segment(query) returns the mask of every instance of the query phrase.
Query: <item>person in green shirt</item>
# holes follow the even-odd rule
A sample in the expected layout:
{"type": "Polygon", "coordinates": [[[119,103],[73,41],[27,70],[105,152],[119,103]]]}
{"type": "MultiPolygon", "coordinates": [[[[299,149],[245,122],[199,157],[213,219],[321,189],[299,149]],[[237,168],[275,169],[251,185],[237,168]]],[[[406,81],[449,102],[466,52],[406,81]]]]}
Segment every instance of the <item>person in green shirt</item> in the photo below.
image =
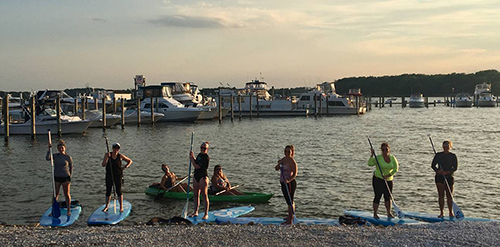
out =
{"type": "Polygon", "coordinates": [[[395,156],[389,154],[390,150],[390,145],[386,142],[381,143],[381,150],[382,154],[375,157],[375,153],[373,149],[371,149],[371,156],[368,161],[368,166],[375,166],[375,169],[372,180],[372,185],[374,190],[373,209],[374,213],[373,217],[377,219],[379,218],[377,213],[380,202],[382,195],[384,195],[384,202],[388,217],[395,217],[391,212],[391,196],[388,190],[390,190],[392,194],[393,182],[393,175],[398,172],[399,165],[397,160],[395,156]],[[382,170],[382,174],[377,163],[377,159],[382,170]]]}

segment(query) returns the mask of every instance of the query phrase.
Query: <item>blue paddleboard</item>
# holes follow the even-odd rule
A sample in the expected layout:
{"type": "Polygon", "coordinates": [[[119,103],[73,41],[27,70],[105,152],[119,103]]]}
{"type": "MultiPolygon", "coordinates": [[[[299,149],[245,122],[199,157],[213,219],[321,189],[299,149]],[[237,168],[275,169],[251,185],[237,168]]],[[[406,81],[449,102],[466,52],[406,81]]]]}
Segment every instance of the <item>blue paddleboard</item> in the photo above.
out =
{"type": "MultiPolygon", "coordinates": [[[[252,223],[266,225],[280,225],[286,221],[282,218],[278,218],[256,217],[241,217],[235,218],[221,217],[217,217],[216,220],[217,223],[222,223],[243,224],[247,224],[252,223]]],[[[323,225],[336,226],[340,225],[338,219],[332,219],[310,218],[298,218],[298,224],[305,225],[323,225]]]]}
{"type": "Polygon", "coordinates": [[[358,217],[376,225],[391,226],[402,224],[425,224],[424,222],[411,219],[407,218],[400,219],[396,217],[394,218],[390,218],[381,214],[379,214],[380,219],[375,219],[373,216],[373,212],[360,211],[354,210],[345,210],[344,213],[349,216],[358,217]]]}
{"type": "MultiPolygon", "coordinates": [[[[407,211],[403,212],[405,216],[419,220],[422,220],[430,222],[434,222],[453,221],[459,221],[459,220],[453,217],[446,216],[441,218],[437,217],[438,216],[437,214],[433,214],[417,212],[405,212],[407,211]]],[[[482,222],[499,221],[497,220],[481,218],[467,217],[463,217],[465,218],[461,221],[475,221],[482,222]]]]}
{"type": "Polygon", "coordinates": [[[123,200],[123,206],[124,212],[120,212],[120,205],[118,201],[116,203],[116,214],[113,201],[110,202],[108,210],[105,212],[101,211],[105,208],[105,204],[101,206],[92,213],[89,217],[87,223],[89,225],[113,225],[117,224],[126,218],[131,212],[132,206],[129,201],[123,200]]]}
{"type": "Polygon", "coordinates": [[[82,209],[83,208],[79,205],[72,205],[70,210],[71,214],[71,216],[67,216],[67,208],[65,207],[61,207],[60,209],[61,213],[60,217],[56,218],[49,216],[52,212],[52,206],[48,208],[42,216],[39,222],[41,226],[64,227],[70,226],[71,225],[78,219],[82,209]]]}
{"type": "Polygon", "coordinates": [[[216,218],[220,217],[229,218],[234,218],[248,213],[254,210],[254,207],[249,206],[245,206],[243,207],[238,207],[223,209],[208,212],[208,219],[204,220],[201,218],[205,215],[204,214],[203,212],[199,213],[197,217],[188,217],[186,218],[194,224],[202,223],[215,222],[216,218]]]}

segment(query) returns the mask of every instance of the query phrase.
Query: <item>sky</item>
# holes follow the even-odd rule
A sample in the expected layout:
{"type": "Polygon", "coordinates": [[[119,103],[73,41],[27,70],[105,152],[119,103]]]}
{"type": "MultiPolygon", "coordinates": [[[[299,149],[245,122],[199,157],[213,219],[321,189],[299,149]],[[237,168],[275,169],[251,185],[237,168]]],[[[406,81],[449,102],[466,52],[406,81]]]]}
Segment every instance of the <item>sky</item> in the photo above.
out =
{"type": "Polygon", "coordinates": [[[311,86],[324,81],[332,81],[347,77],[395,75],[407,73],[439,74],[458,73],[471,73],[488,69],[500,69],[500,2],[496,0],[306,0],[216,0],[210,1],[172,0],[0,0],[0,91],[57,89],[91,87],[114,89],[134,88],[133,77],[139,74],[145,76],[147,85],[154,85],[166,81],[190,81],[203,88],[216,87],[222,84],[242,88],[246,82],[258,78],[277,88],[311,86]]]}

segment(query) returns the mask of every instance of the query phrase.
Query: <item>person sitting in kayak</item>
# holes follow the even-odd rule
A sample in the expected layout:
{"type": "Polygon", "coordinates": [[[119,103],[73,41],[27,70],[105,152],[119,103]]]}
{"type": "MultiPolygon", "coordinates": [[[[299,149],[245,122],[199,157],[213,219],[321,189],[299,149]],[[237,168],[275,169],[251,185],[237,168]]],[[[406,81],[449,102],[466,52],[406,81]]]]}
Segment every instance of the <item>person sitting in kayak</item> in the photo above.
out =
{"type": "Polygon", "coordinates": [[[209,194],[214,195],[243,195],[245,194],[233,188],[231,188],[231,186],[225,174],[223,174],[221,165],[216,165],[214,168],[214,172],[212,177],[211,180],[211,185],[209,190],[209,194]]]}
{"type": "MultiPolygon", "coordinates": [[[[161,168],[163,169],[164,174],[162,178],[161,183],[153,183],[153,185],[157,186],[161,189],[166,191],[167,190],[174,192],[181,192],[186,193],[187,185],[187,183],[183,183],[179,184],[172,188],[171,187],[175,185],[177,180],[181,180],[185,178],[180,178],[176,176],[173,172],[170,172],[170,170],[167,164],[162,164],[161,168]]],[[[189,189],[192,190],[192,188],[189,189]]]]}

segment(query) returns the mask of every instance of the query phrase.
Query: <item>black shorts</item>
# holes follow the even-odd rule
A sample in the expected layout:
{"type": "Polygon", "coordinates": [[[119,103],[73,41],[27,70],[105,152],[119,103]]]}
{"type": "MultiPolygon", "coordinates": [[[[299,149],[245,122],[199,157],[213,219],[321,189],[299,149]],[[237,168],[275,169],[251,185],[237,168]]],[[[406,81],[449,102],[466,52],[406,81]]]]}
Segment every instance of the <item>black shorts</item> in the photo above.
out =
{"type": "Polygon", "coordinates": [[[61,183],[70,182],[71,182],[71,177],[54,177],[55,182],[61,183]]]}
{"type": "MultiPolygon", "coordinates": [[[[435,183],[445,184],[444,177],[443,175],[436,175],[435,178],[435,183]]],[[[454,177],[452,176],[446,176],[446,180],[448,181],[448,185],[451,186],[455,185],[454,184],[454,177]]]]}

